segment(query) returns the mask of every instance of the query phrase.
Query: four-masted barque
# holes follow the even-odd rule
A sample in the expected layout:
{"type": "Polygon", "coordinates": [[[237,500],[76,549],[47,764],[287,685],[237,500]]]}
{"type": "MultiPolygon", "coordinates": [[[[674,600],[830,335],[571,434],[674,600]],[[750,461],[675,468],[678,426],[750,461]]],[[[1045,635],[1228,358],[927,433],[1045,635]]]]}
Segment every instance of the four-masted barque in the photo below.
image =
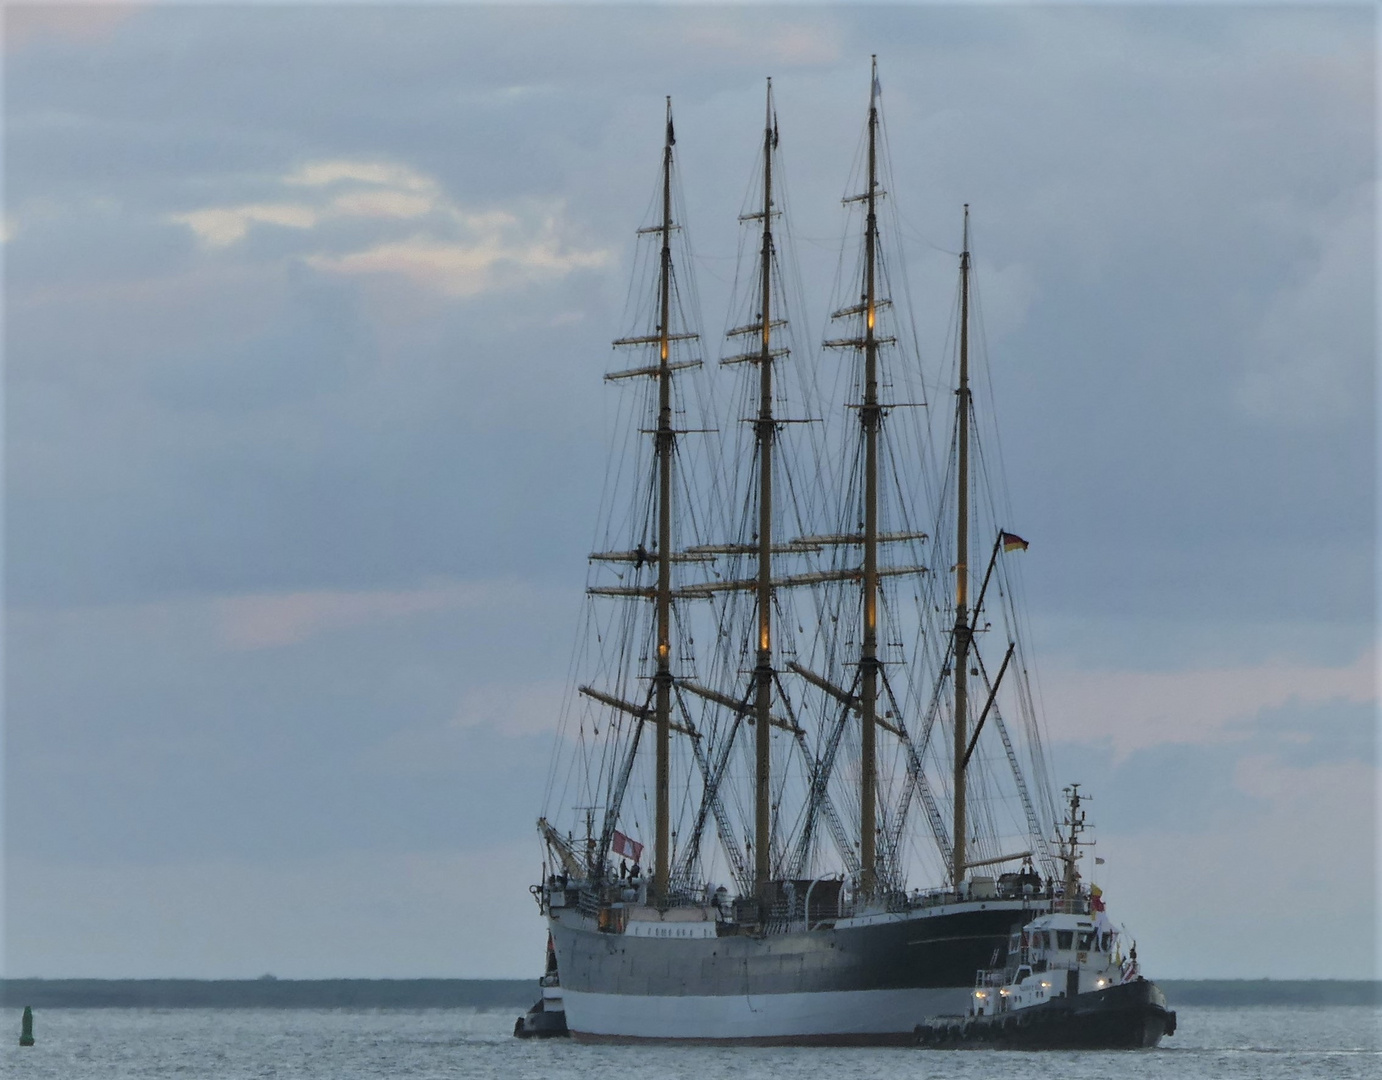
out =
{"type": "Polygon", "coordinates": [[[771,82],[756,177],[742,219],[739,302],[713,375],[694,325],[694,290],[683,272],[670,99],[654,218],[642,229],[653,286],[634,312],[635,332],[614,344],[639,356],[605,377],[623,389],[624,440],[611,464],[564,730],[540,827],[548,861],[536,894],[552,934],[568,1027],[577,1039],[862,1044],[912,1041],[920,1017],[964,1010],[979,970],[1004,965],[1012,928],[1048,911],[1090,912],[1091,897],[1053,829],[1057,818],[1023,657],[1012,552],[1027,545],[1008,528],[974,400],[973,296],[966,207],[949,373],[931,377],[955,403],[933,453],[927,390],[885,257],[887,170],[876,66],[857,171],[862,188],[843,201],[858,223],[857,262],[842,258],[835,334],[818,349],[799,349],[792,332],[799,287],[792,273],[771,82]]]}

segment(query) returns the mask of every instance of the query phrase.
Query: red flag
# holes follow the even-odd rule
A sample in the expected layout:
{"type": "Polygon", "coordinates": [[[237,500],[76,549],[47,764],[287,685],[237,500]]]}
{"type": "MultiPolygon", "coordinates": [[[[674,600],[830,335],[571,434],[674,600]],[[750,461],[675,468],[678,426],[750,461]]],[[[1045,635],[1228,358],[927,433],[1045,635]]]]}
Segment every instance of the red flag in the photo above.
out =
{"type": "Polygon", "coordinates": [[[617,855],[631,859],[636,863],[640,862],[643,846],[616,829],[613,833],[611,849],[617,855]]]}
{"type": "Polygon", "coordinates": [[[1023,550],[1027,550],[1029,543],[1019,536],[1005,531],[1000,533],[1000,538],[1004,551],[1010,551],[1018,549],[1023,550]]]}

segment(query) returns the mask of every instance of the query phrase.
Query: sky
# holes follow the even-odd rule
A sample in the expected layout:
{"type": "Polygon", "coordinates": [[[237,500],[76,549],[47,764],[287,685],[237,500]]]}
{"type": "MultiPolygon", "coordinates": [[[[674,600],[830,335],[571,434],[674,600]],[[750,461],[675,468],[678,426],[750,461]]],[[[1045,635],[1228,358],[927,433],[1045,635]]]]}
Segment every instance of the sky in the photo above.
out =
{"type": "Polygon", "coordinates": [[[544,929],[526,891],[539,872],[535,827],[573,647],[614,407],[603,384],[659,162],[665,96],[670,94],[704,329],[726,326],[738,215],[761,141],[763,78],[772,75],[805,295],[822,330],[844,223],[841,207],[878,54],[901,240],[926,365],[942,363],[963,203],[971,203],[975,268],[1026,586],[1055,777],[1092,793],[1104,894],[1154,977],[1373,977],[1379,972],[1377,588],[1377,23],[1370,5],[655,5],[6,5],[4,9],[4,974],[13,977],[530,977],[540,965],[544,929]]]}

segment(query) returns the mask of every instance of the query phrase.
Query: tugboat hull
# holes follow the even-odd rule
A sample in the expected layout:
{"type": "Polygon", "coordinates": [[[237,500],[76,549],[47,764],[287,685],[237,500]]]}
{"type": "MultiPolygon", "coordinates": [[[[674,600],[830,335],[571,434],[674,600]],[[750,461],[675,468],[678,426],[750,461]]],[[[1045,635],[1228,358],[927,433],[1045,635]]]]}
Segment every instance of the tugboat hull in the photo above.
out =
{"type": "Polygon", "coordinates": [[[1019,1049],[1139,1049],[1156,1047],[1163,1037],[1175,1033],[1176,1013],[1167,1009],[1164,993],[1151,981],[1140,979],[1128,983],[999,1014],[973,1017],[934,1017],[916,1027],[916,1042],[922,1046],[943,1049],[984,1048],[1019,1049]]]}
{"type": "Polygon", "coordinates": [[[539,999],[527,1013],[516,1019],[513,1035],[519,1038],[540,1038],[563,1037],[569,1035],[564,1009],[548,1009],[546,999],[539,999]]]}

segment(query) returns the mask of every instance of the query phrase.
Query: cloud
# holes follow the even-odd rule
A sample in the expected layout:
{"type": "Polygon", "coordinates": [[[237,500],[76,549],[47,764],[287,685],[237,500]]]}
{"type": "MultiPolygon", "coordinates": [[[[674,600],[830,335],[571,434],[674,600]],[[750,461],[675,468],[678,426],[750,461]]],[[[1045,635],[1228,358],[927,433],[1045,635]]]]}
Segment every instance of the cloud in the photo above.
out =
{"type": "Polygon", "coordinates": [[[1043,678],[1048,729],[1056,740],[1102,742],[1111,746],[1118,762],[1140,749],[1171,743],[1206,744],[1240,741],[1248,736],[1242,724],[1267,709],[1293,702],[1312,703],[1335,701],[1362,703],[1376,701],[1376,652],[1370,647],[1347,666],[1334,667],[1286,662],[1195,671],[1169,672],[1108,671],[1102,672],[1058,671],[1043,678]]]}
{"type": "Polygon", "coordinates": [[[94,42],[108,37],[117,26],[139,12],[146,4],[107,2],[103,0],[87,0],[81,3],[48,3],[38,2],[5,4],[4,13],[4,44],[6,52],[12,52],[43,38],[59,38],[71,41],[94,42]]]}
{"type": "MultiPolygon", "coordinates": [[[[1376,273],[1372,258],[1375,242],[1377,185],[1369,183],[1347,193],[1332,206],[1305,216],[1309,254],[1297,261],[1291,279],[1270,298],[1257,333],[1256,347],[1248,351],[1236,393],[1237,405],[1252,417],[1295,425],[1336,420],[1341,413],[1371,409],[1370,381],[1376,369],[1376,344],[1371,326],[1357,315],[1375,307],[1376,273]]],[[[1257,208],[1265,228],[1281,229],[1283,223],[1302,217],[1278,201],[1257,208]]]]}
{"type": "Polygon", "coordinates": [[[231,649],[259,649],[295,645],[327,632],[426,613],[472,608],[495,602],[509,587],[494,582],[458,582],[411,590],[383,591],[316,591],[225,597],[213,601],[222,641],[231,649]]]}
{"type": "Polygon", "coordinates": [[[721,64],[727,54],[760,63],[792,68],[824,65],[837,61],[840,55],[842,30],[832,20],[823,23],[816,17],[809,21],[777,23],[768,35],[763,32],[760,15],[751,9],[739,10],[727,6],[680,13],[683,23],[677,36],[684,47],[711,56],[721,64]]]}
{"type": "Polygon", "coordinates": [[[336,198],[331,205],[332,211],[342,216],[354,217],[413,218],[427,213],[434,207],[434,201],[430,196],[402,191],[368,191],[344,194],[336,198]]]}
{"type": "Polygon", "coordinates": [[[392,851],[365,848],[287,860],[205,857],[109,865],[10,858],[9,921],[26,932],[8,935],[5,971],[47,977],[126,978],[183,976],[253,978],[268,971],[286,978],[393,977],[509,978],[521,976],[540,962],[542,931],[536,908],[522,898],[538,873],[535,843],[470,850],[392,851]]]}
{"type": "Polygon", "coordinates": [[[1015,332],[1025,324],[1028,314],[1039,295],[1040,289],[1030,269],[1021,263],[1012,263],[1000,266],[985,266],[983,260],[976,260],[980,263],[975,278],[982,283],[982,307],[977,309],[975,322],[981,326],[986,340],[995,342],[1015,332]]]}
{"type": "Polygon", "coordinates": [[[291,189],[296,201],[259,202],[211,207],[168,215],[168,221],[188,226],[208,247],[228,247],[244,240],[251,224],[262,223],[307,230],[341,218],[412,219],[429,213],[444,205],[437,182],[399,163],[376,160],[328,159],[307,163],[271,182],[280,189],[291,189]]]}
{"type": "Polygon", "coordinates": [[[278,203],[263,203],[213,208],[171,215],[169,221],[186,225],[209,247],[226,247],[244,239],[250,225],[255,222],[297,229],[311,229],[320,219],[320,213],[307,205],[278,203]]]}
{"type": "MultiPolygon", "coordinates": [[[[1375,784],[1366,771],[1295,772],[1349,721],[1352,740],[1328,761],[1358,760],[1369,663],[1332,667],[1367,579],[1374,466],[1372,431],[1356,408],[1305,434],[1259,420],[1291,410],[1292,379],[1317,354],[1354,363],[1360,324],[1371,334],[1369,219],[1346,198],[1371,171],[1373,59],[1339,52],[1371,39],[1363,9],[1011,13],[907,7],[865,14],[723,9],[543,9],[542,30],[517,7],[161,7],[123,25],[100,47],[50,36],[19,54],[7,75],[8,184],[19,232],[7,251],[18,454],[11,453],[11,602],[86,605],[171,596],[196,608],[33,613],[10,623],[11,817],[47,856],[85,861],[310,858],[324,847],[450,844],[462,829],[532,828],[521,771],[543,776],[540,729],[551,719],[579,602],[580,562],[603,472],[599,371],[619,322],[624,277],[580,270],[629,244],[654,178],[664,91],[675,94],[688,206],[709,333],[726,309],[737,206],[756,145],[766,41],[779,50],[783,146],[808,277],[797,320],[821,318],[838,254],[839,204],[867,90],[866,38],[888,23],[883,79],[896,156],[895,200],[913,242],[956,248],[961,202],[975,202],[982,293],[1004,421],[1021,533],[1049,537],[1052,564],[1033,612],[1067,620],[1066,649],[1105,656],[1109,672],[1045,670],[1053,729],[1066,743],[1055,756],[1131,754],[1148,792],[1184,807],[1186,787],[1240,793],[1225,818],[1272,785],[1351,785],[1354,804],[1375,784]],[[468,574],[565,583],[550,603],[526,603],[516,586],[490,582],[483,611],[467,605],[468,574]],[[645,44],[688,25],[707,27],[700,44],[669,59],[645,44]],[[1213,670],[1171,675],[1138,670],[1186,658],[1213,670]],[[365,786],[385,750],[397,753],[395,773],[365,786]],[[844,57],[832,70],[785,69],[811,57],[844,57]],[[1315,63],[1314,94],[1283,64],[1315,63]],[[1283,759],[1232,765],[1267,748],[1283,759]],[[511,287],[539,281],[545,303],[511,287]],[[1258,664],[1280,646],[1292,664],[1258,664]],[[1285,739],[1311,732],[1300,755],[1285,739]]],[[[72,876],[25,900],[42,937],[24,955],[129,974],[289,972],[264,956],[290,946],[302,972],[342,962],[341,939],[389,949],[368,931],[411,916],[336,919],[356,874],[413,872],[372,857],[341,873],[313,862],[302,879],[234,864],[193,889],[186,878],[72,876]],[[204,905],[227,895],[245,912],[306,894],[317,923],[216,922],[204,905]],[[119,899],[88,913],[79,899],[119,899]]],[[[1237,855],[1230,821],[1220,836],[1142,848],[1149,883],[1196,855],[1182,910],[1242,871],[1260,908],[1289,912],[1316,974],[1336,974],[1354,938],[1313,929],[1316,891],[1277,889],[1268,870],[1294,858],[1245,818],[1251,857],[1237,855]]],[[[1238,913],[1236,885],[1220,919],[1168,925],[1207,975],[1246,958],[1264,936],[1238,913]]],[[[956,265],[935,253],[936,289],[916,290],[926,371],[941,359],[956,265]]],[[[521,896],[528,877],[491,881],[489,896],[521,896]]],[[[447,895],[495,870],[480,862],[447,895]]],[[[384,971],[419,972],[402,952],[384,971]]]]}
{"type": "Polygon", "coordinates": [[[567,689],[565,682],[532,682],[518,687],[507,683],[478,686],[467,691],[459,706],[451,725],[462,729],[480,727],[497,730],[509,735],[549,734],[556,731],[567,689]]]}
{"type": "Polygon", "coordinates": [[[1373,812],[1380,771],[1370,763],[1355,760],[1300,767],[1267,754],[1241,758],[1233,773],[1232,786],[1258,801],[1251,813],[1237,815],[1230,824],[1212,831],[1101,833],[1099,851],[1108,864],[1099,871],[1113,918],[1127,921],[1139,940],[1150,976],[1201,978],[1320,978],[1319,953],[1321,942],[1349,942],[1337,951],[1328,978],[1372,978],[1378,942],[1375,882],[1377,830],[1373,812]],[[1319,897],[1320,903],[1290,903],[1288,897],[1319,897]],[[1267,939],[1274,945],[1266,954],[1259,946],[1267,939]]]}
{"type": "Polygon", "coordinates": [[[575,270],[601,267],[613,258],[609,251],[567,250],[557,236],[555,219],[549,217],[534,235],[524,236],[522,228],[488,227],[472,242],[443,242],[423,234],[339,256],[311,255],[305,261],[317,270],[344,275],[397,275],[416,285],[457,297],[469,297],[508,285],[565,275],[575,270]]]}
{"type": "Polygon", "coordinates": [[[614,259],[609,249],[578,247],[565,239],[565,203],[561,200],[528,199],[508,208],[469,209],[445,197],[437,181],[403,164],[380,160],[328,159],[306,163],[275,181],[276,185],[311,200],[255,202],[203,208],[169,215],[166,220],[189,227],[207,248],[226,249],[245,240],[252,225],[261,224],[315,231],[314,250],[301,254],[304,262],[315,269],[340,276],[393,277],[446,296],[468,298],[484,292],[540,280],[562,277],[574,271],[602,267],[614,259]],[[379,235],[364,246],[358,246],[358,233],[352,233],[344,246],[329,232],[328,226],[349,220],[374,225],[379,235]],[[391,223],[414,222],[408,235],[396,235],[391,223]]]}
{"type": "Polygon", "coordinates": [[[432,193],[439,189],[436,181],[398,163],[385,161],[331,159],[307,163],[283,178],[283,183],[296,186],[317,187],[336,185],[346,182],[354,182],[407,191],[432,193]]]}
{"type": "Polygon", "coordinates": [[[549,748],[544,738],[555,735],[568,689],[564,682],[551,679],[537,679],[526,681],[493,682],[467,688],[449,722],[421,724],[393,732],[360,752],[354,767],[362,774],[413,777],[442,776],[453,782],[459,762],[473,767],[491,748],[501,748],[494,756],[496,760],[513,752],[510,748],[522,741],[535,749],[545,763],[549,748]]]}

